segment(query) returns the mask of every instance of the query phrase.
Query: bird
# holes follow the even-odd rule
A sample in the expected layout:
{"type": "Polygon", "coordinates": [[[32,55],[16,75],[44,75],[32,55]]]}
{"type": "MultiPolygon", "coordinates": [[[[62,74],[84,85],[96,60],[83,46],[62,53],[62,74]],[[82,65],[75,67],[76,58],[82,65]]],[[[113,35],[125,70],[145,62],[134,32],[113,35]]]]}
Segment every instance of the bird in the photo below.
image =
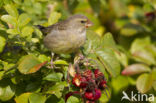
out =
{"type": "Polygon", "coordinates": [[[76,14],[72,16],[71,16],[65,20],[59,22],[55,24],[51,25],[47,27],[42,26],[40,25],[36,25],[36,27],[44,34],[42,35],[47,35],[43,38],[43,42],[46,48],[50,50],[52,53],[52,58],[54,54],[68,54],[73,53],[79,50],[80,47],[83,46],[86,40],[86,29],[91,26],[93,26],[93,23],[85,16],[81,14],[76,14]]]}

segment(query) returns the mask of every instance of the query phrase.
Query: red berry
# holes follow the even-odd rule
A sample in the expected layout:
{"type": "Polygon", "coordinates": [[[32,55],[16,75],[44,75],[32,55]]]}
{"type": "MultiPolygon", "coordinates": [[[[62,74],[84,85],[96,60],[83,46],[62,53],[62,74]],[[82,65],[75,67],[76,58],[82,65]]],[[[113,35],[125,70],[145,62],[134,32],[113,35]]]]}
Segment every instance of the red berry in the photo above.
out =
{"type": "Polygon", "coordinates": [[[108,83],[104,80],[103,80],[99,83],[98,88],[102,90],[106,88],[107,87],[106,83],[108,83]]]}
{"type": "Polygon", "coordinates": [[[91,80],[93,78],[92,71],[88,69],[84,71],[82,75],[85,77],[86,77],[87,80],[91,80]]]}
{"type": "Polygon", "coordinates": [[[73,91],[75,92],[70,92],[65,95],[65,101],[67,101],[67,99],[71,96],[75,94],[79,94],[80,96],[80,92],[78,91],[73,91]]]}
{"type": "Polygon", "coordinates": [[[94,72],[95,78],[97,78],[101,76],[105,77],[104,76],[104,74],[102,72],[101,73],[99,69],[95,69],[94,72]]]}
{"type": "Polygon", "coordinates": [[[85,92],[84,96],[86,99],[94,101],[99,99],[101,96],[101,91],[100,90],[95,88],[95,90],[90,92],[85,92]]]}
{"type": "Polygon", "coordinates": [[[72,81],[72,84],[76,86],[77,87],[81,87],[82,88],[86,87],[87,83],[87,82],[86,78],[81,76],[80,74],[76,74],[72,81]]]}

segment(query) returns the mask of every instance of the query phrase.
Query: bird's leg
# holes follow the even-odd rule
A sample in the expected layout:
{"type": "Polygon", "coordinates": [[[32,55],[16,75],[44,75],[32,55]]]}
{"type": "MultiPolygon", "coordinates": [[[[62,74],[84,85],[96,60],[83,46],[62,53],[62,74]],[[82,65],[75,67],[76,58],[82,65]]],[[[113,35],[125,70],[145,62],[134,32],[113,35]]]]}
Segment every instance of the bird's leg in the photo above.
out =
{"type": "Polygon", "coordinates": [[[51,52],[51,62],[50,62],[52,70],[54,67],[54,61],[53,63],[54,54],[55,53],[51,52]]]}

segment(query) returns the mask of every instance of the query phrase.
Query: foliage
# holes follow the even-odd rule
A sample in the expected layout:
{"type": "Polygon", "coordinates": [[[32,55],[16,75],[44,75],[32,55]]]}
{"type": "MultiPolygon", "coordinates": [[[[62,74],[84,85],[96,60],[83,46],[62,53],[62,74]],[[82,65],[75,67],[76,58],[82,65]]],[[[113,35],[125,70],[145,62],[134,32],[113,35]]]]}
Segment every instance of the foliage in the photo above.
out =
{"type": "MultiPolygon", "coordinates": [[[[99,101],[101,103],[108,102],[112,103],[117,102],[121,102],[122,91],[133,91],[143,93],[149,93],[156,94],[156,21],[156,15],[155,11],[156,7],[156,0],[0,0],[0,102],[14,103],[12,102],[21,103],[65,103],[64,96],[70,91],[76,91],[78,88],[69,87],[67,80],[67,75],[69,64],[74,63],[72,55],[65,55],[63,54],[59,55],[59,59],[54,61],[54,64],[60,69],[51,69],[49,64],[51,59],[50,52],[43,45],[43,36],[41,32],[33,26],[39,24],[44,26],[48,26],[65,19],[69,16],[78,13],[86,15],[95,25],[87,31],[87,40],[81,51],[83,52],[84,56],[92,60],[92,64],[97,65],[100,70],[105,76],[107,78],[108,86],[111,92],[108,99],[105,93],[103,93],[99,101]]],[[[74,102],[79,103],[81,102],[80,97],[75,96],[71,96],[66,103],[74,102]]]]}

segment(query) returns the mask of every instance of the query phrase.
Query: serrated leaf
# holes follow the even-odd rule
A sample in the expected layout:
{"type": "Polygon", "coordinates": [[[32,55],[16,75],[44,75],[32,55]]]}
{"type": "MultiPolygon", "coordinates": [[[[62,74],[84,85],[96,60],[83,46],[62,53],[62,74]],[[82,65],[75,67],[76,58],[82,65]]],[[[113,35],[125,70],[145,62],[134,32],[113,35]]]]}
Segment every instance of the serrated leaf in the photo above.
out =
{"type": "Polygon", "coordinates": [[[26,13],[24,13],[20,15],[18,19],[18,23],[20,27],[24,26],[29,23],[31,19],[29,17],[26,13]]]}
{"type": "Polygon", "coordinates": [[[17,25],[17,21],[16,18],[10,15],[3,15],[2,17],[1,15],[1,20],[2,20],[7,23],[10,24],[11,24],[15,27],[17,25]]]}
{"type": "Polygon", "coordinates": [[[110,48],[117,51],[117,48],[115,42],[111,33],[107,33],[102,37],[101,41],[101,45],[105,48],[110,48]]]}
{"type": "Polygon", "coordinates": [[[46,96],[40,95],[42,94],[33,93],[29,95],[29,103],[45,103],[46,99],[46,96]]]}
{"type": "Polygon", "coordinates": [[[24,56],[19,62],[18,69],[22,74],[28,74],[37,72],[41,67],[47,63],[47,61],[46,61],[42,63],[34,56],[32,55],[26,55],[28,56],[24,56]]]}
{"type": "Polygon", "coordinates": [[[107,48],[104,49],[100,51],[96,51],[96,54],[100,61],[107,70],[111,75],[111,76],[115,77],[120,74],[120,64],[115,56],[114,52],[110,49],[105,49],[107,48]]]}
{"type": "Polygon", "coordinates": [[[60,82],[63,76],[63,74],[61,73],[52,73],[48,74],[45,78],[44,76],[43,80],[53,81],[56,82],[60,82]]]}
{"type": "MultiPolygon", "coordinates": [[[[118,50],[117,49],[115,43],[111,34],[110,33],[104,34],[106,35],[101,38],[95,33],[91,31],[88,31],[87,36],[88,39],[87,42],[84,47],[85,47],[85,51],[84,51],[89,57],[93,59],[98,58],[99,63],[98,64],[100,67],[100,69],[103,69],[106,68],[107,70],[111,75],[111,76],[116,77],[118,74],[119,76],[120,70],[120,64],[116,57],[115,58],[115,53],[113,52],[118,50]],[[101,66],[102,63],[103,67],[103,68],[101,66]]],[[[106,71],[104,70],[100,70],[104,73],[106,71]]]]}
{"type": "Polygon", "coordinates": [[[140,75],[137,79],[136,86],[139,91],[139,92],[144,93],[145,93],[150,90],[154,81],[153,80],[153,76],[150,74],[145,73],[145,74],[140,75]]]}
{"type": "Polygon", "coordinates": [[[11,85],[1,86],[0,84],[0,100],[3,101],[8,101],[9,100],[14,96],[15,92],[12,87],[11,85]]]}
{"type": "Polygon", "coordinates": [[[4,37],[0,36],[0,54],[2,52],[6,43],[6,39],[4,37]]]}
{"type": "Polygon", "coordinates": [[[133,64],[128,66],[122,71],[122,75],[132,75],[139,74],[145,72],[150,72],[151,71],[149,67],[147,65],[143,64],[133,64]]]}
{"type": "Polygon", "coordinates": [[[26,26],[22,29],[22,32],[20,36],[22,37],[26,37],[32,35],[32,34],[34,30],[32,27],[26,26]]]}
{"type": "Polygon", "coordinates": [[[4,6],[5,10],[12,16],[17,18],[18,16],[18,12],[14,5],[12,4],[8,4],[4,6]]]}
{"type": "Polygon", "coordinates": [[[15,98],[16,103],[30,103],[28,102],[29,96],[32,94],[30,93],[24,93],[19,96],[15,98]]]}

